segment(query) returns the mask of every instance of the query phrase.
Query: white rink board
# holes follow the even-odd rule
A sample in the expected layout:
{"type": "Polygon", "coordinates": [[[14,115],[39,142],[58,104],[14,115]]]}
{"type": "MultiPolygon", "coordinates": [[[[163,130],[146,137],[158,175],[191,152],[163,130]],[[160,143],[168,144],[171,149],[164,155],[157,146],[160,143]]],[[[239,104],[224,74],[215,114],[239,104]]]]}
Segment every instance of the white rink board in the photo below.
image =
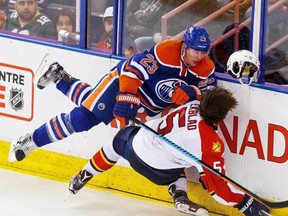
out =
{"type": "MultiPolygon", "coordinates": [[[[287,200],[288,195],[288,191],[283,188],[288,188],[287,175],[285,171],[288,167],[287,163],[288,155],[288,131],[287,112],[288,98],[287,94],[274,92],[272,91],[221,81],[219,81],[219,86],[223,85],[226,88],[231,90],[237,98],[239,104],[235,112],[229,114],[225,121],[228,130],[231,137],[233,137],[233,118],[235,115],[238,119],[237,142],[237,149],[236,153],[231,153],[230,149],[226,146],[226,152],[225,157],[226,161],[226,168],[231,178],[262,197],[279,200],[287,200]]],[[[223,136],[222,130],[219,130],[221,135],[223,136]]]]}
{"type": "MultiPolygon", "coordinates": [[[[94,86],[102,77],[117,61],[97,56],[77,52],[18,41],[4,38],[0,38],[0,42],[1,50],[5,50],[10,52],[0,52],[0,64],[3,63],[10,65],[27,68],[33,71],[34,75],[44,55],[48,53],[57,61],[72,75],[94,86]]],[[[72,102],[56,89],[54,84],[53,84],[42,90],[40,90],[34,85],[34,97],[30,92],[24,92],[25,99],[23,108],[14,112],[21,116],[21,112],[26,112],[25,104],[31,104],[31,101],[34,101],[34,112],[32,121],[21,120],[6,116],[0,115],[1,128],[0,135],[1,140],[11,141],[16,140],[21,136],[32,131],[55,116],[61,113],[69,113],[75,106],[72,102]]],[[[57,143],[45,146],[44,148],[62,153],[65,153],[80,157],[89,158],[110,137],[112,137],[115,130],[105,124],[101,124],[87,132],[83,132],[78,134],[74,134],[70,137],[57,143]]],[[[5,98],[6,106],[9,107],[9,98],[5,98]]],[[[8,84],[0,80],[0,85],[4,86],[8,84]]],[[[24,89],[23,86],[13,84],[15,87],[24,89]]],[[[0,66],[0,70],[4,72],[6,68],[0,66]]],[[[29,85],[33,85],[29,74],[29,85]]],[[[0,112],[6,112],[2,110],[0,108],[0,112]]],[[[7,87],[7,92],[9,92],[7,87]]]]}
{"type": "MultiPolygon", "coordinates": [[[[223,85],[234,93],[238,99],[240,104],[234,113],[229,115],[225,122],[228,132],[232,136],[234,117],[238,118],[238,131],[233,135],[237,136],[237,142],[236,153],[231,153],[227,145],[226,147],[226,165],[229,177],[261,196],[267,198],[282,200],[287,199],[288,195],[288,191],[282,188],[288,188],[287,175],[284,170],[287,170],[288,146],[288,133],[287,112],[288,98],[286,94],[250,87],[224,81],[219,81],[219,85],[223,85]],[[251,146],[247,146],[247,142],[243,144],[246,131],[249,136],[246,139],[251,146]],[[246,145],[242,155],[239,153],[243,145],[246,145]],[[274,145],[268,148],[268,138],[274,145]],[[274,132],[270,131],[274,128],[274,132]]],[[[14,40],[0,37],[0,42],[1,50],[5,50],[5,52],[0,52],[0,71],[2,63],[30,69],[35,73],[39,63],[46,53],[50,53],[68,72],[77,77],[90,84],[95,85],[100,79],[117,61],[112,59],[82,53],[14,40]]],[[[23,104],[31,104],[32,100],[34,109],[33,117],[31,121],[16,119],[8,116],[0,115],[0,139],[8,141],[16,140],[21,136],[33,130],[60,113],[66,113],[73,109],[75,106],[52,85],[41,91],[34,86],[34,96],[24,92],[25,97],[30,99],[23,104]]],[[[54,151],[84,158],[88,158],[94,154],[117,130],[103,124],[102,123],[88,132],[79,133],[61,141],[44,147],[44,148],[54,151]]],[[[119,164],[128,166],[126,162],[121,160],[119,164]]],[[[21,115],[21,110],[17,110],[14,115],[21,115]]],[[[0,85],[4,85],[8,84],[0,80],[0,85]]],[[[8,107],[9,102],[9,98],[5,98],[6,102],[8,107]]],[[[0,114],[4,111],[0,107],[0,114]]],[[[221,128],[219,133],[223,136],[221,128]]],[[[22,86],[15,85],[18,89],[22,86]]],[[[15,84],[8,83],[10,86],[15,84]]],[[[26,111],[25,115],[28,116],[26,111]]]]}

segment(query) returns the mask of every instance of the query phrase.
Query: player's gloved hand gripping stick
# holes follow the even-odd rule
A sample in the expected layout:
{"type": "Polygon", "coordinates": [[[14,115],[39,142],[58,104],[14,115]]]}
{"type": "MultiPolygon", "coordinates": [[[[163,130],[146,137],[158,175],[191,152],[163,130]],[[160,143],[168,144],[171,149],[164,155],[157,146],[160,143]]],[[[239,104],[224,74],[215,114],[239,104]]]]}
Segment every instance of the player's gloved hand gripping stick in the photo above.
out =
{"type": "Polygon", "coordinates": [[[137,124],[141,126],[147,130],[153,133],[160,139],[164,141],[172,147],[174,148],[186,156],[194,161],[195,161],[207,169],[212,172],[226,181],[230,183],[256,200],[269,208],[283,208],[288,207],[288,200],[278,202],[268,201],[260,197],[254,193],[239,184],[223,174],[219,172],[198,158],[178,145],[159,133],[148,126],[133,116],[130,119],[137,124]]]}
{"type": "Polygon", "coordinates": [[[135,94],[127,92],[120,92],[120,90],[117,94],[116,99],[116,103],[113,111],[113,115],[118,119],[123,126],[124,126],[128,125],[130,117],[136,115],[140,104],[140,99],[135,94]]]}

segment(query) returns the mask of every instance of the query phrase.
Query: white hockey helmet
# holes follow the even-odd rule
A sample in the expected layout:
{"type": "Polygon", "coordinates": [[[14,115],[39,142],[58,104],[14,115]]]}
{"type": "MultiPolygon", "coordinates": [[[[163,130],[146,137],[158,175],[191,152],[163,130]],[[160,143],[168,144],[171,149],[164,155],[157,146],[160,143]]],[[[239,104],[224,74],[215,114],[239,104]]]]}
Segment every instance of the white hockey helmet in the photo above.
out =
{"type": "Polygon", "coordinates": [[[235,52],[229,57],[229,58],[227,62],[227,72],[233,77],[239,79],[240,83],[244,84],[242,80],[243,77],[248,76],[248,83],[245,83],[249,85],[253,82],[253,78],[257,79],[257,74],[260,68],[260,63],[257,57],[251,52],[247,50],[240,50],[235,52]]]}

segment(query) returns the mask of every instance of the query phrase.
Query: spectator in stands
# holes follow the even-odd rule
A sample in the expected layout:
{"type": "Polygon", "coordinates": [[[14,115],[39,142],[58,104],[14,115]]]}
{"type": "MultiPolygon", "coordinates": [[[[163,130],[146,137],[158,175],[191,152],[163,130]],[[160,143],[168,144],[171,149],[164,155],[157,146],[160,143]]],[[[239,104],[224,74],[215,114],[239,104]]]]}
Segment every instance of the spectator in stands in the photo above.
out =
{"type": "Polygon", "coordinates": [[[0,28],[1,30],[5,22],[6,18],[5,12],[1,10],[0,11],[0,28]]]}
{"type": "Polygon", "coordinates": [[[76,17],[75,12],[67,8],[61,8],[63,9],[59,10],[56,16],[55,24],[56,26],[56,31],[59,32],[60,30],[64,30],[71,33],[76,31],[76,17]]]}
{"type": "Polygon", "coordinates": [[[7,8],[7,1],[5,0],[0,0],[0,10],[3,11],[7,8]]]}
{"type": "Polygon", "coordinates": [[[16,6],[15,4],[16,11],[11,14],[7,17],[6,22],[3,28],[5,30],[17,33],[45,38],[56,39],[56,33],[54,25],[52,21],[47,17],[39,12],[38,4],[38,0],[16,0],[16,6]]]}
{"type": "MultiPolygon", "coordinates": [[[[100,39],[96,44],[96,48],[112,51],[113,33],[113,7],[108,7],[105,11],[103,17],[104,32],[100,39]]],[[[131,38],[127,37],[125,37],[124,42],[125,51],[125,55],[133,55],[139,53],[139,51],[135,43],[131,38]]]]}
{"type": "Polygon", "coordinates": [[[15,7],[16,1],[17,0],[8,0],[6,11],[6,13],[7,15],[16,11],[15,7]]]}
{"type": "Polygon", "coordinates": [[[108,7],[105,11],[103,16],[103,20],[104,32],[101,37],[101,38],[96,44],[96,48],[98,48],[108,50],[112,50],[112,46],[113,28],[113,7],[108,7]]]}
{"type": "Polygon", "coordinates": [[[75,12],[68,8],[63,8],[56,13],[55,21],[54,21],[56,29],[58,36],[58,40],[65,43],[70,44],[78,44],[80,38],[79,34],[75,33],[76,31],[76,16],[75,12]]]}
{"type": "Polygon", "coordinates": [[[3,27],[6,20],[6,18],[10,13],[15,12],[15,0],[0,0],[0,29],[2,29],[2,27],[3,27]]]}
{"type": "Polygon", "coordinates": [[[7,4],[6,0],[0,0],[0,29],[2,28],[5,22],[6,18],[5,10],[6,6],[6,2],[7,4]]]}

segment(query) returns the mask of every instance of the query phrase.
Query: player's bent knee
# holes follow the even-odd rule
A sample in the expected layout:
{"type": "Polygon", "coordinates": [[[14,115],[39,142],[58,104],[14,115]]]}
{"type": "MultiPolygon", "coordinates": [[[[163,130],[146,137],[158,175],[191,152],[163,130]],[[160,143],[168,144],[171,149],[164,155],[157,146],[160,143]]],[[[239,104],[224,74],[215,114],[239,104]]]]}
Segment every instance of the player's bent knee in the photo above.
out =
{"type": "Polygon", "coordinates": [[[72,126],[75,131],[76,132],[87,131],[101,122],[94,114],[87,109],[81,106],[73,109],[70,113],[70,118],[72,126]]]}

